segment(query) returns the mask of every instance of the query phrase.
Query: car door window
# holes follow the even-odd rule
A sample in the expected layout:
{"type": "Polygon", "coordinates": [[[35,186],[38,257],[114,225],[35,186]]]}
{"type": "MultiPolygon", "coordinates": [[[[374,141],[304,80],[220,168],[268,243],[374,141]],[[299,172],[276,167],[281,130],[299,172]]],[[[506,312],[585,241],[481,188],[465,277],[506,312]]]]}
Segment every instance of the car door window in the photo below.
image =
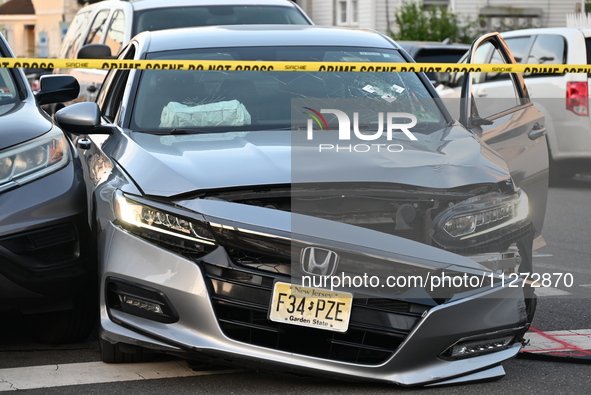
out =
{"type": "MultiPolygon", "coordinates": [[[[527,64],[538,64],[542,65],[559,64],[566,64],[566,47],[564,37],[557,35],[538,35],[535,40],[527,60],[527,64]]],[[[556,75],[554,74],[544,74],[538,73],[533,76],[539,77],[541,76],[556,75]]],[[[526,77],[532,76],[532,73],[527,73],[526,77]]]]}
{"type": "Polygon", "coordinates": [[[87,37],[84,44],[97,44],[102,43],[104,35],[106,29],[107,21],[110,10],[104,9],[99,12],[96,16],[92,24],[91,28],[87,37]]]}
{"type": "MultiPolygon", "coordinates": [[[[101,114],[110,122],[115,122],[117,121],[127,80],[131,70],[111,70],[107,75],[99,93],[97,99],[97,103],[101,109],[101,114]]],[[[135,54],[135,47],[132,43],[119,58],[122,59],[133,59],[135,54]]]]}
{"type": "Polygon", "coordinates": [[[69,58],[71,59],[76,58],[77,52],[81,45],[85,30],[87,29],[89,20],[92,12],[88,11],[90,12],[81,13],[76,16],[70,25],[64,39],[64,43],[68,43],[62,47],[65,48],[60,55],[60,57],[65,58],[69,58]]]}
{"type": "MultiPolygon", "coordinates": [[[[502,73],[484,73],[489,81],[488,76],[491,74],[503,74],[509,85],[502,91],[502,97],[492,97],[488,95],[482,83],[474,96],[474,104],[473,113],[478,115],[481,118],[488,118],[494,115],[504,112],[522,104],[523,93],[519,86],[515,73],[502,73]]],[[[477,48],[475,61],[481,58],[477,53],[481,51],[489,53],[492,47],[492,52],[489,63],[494,64],[505,64],[510,62],[505,58],[498,48],[494,48],[491,44],[487,43],[477,48]]],[[[475,74],[483,74],[481,73],[472,73],[475,74]]]]}
{"type": "Polygon", "coordinates": [[[505,41],[517,63],[523,63],[526,58],[527,51],[530,45],[531,37],[529,36],[522,37],[518,37],[510,38],[505,39],[505,41]]]}
{"type": "MultiPolygon", "coordinates": [[[[479,50],[474,54],[474,58],[473,63],[483,64],[488,63],[491,55],[492,46],[488,43],[484,43],[479,50]]],[[[447,83],[448,86],[454,88],[461,88],[466,72],[459,72],[451,73],[449,83],[447,83]]],[[[471,77],[472,83],[476,84],[482,81],[484,73],[470,73],[471,77]]],[[[460,63],[467,63],[467,53],[457,62],[460,63]]]]}
{"type": "MultiPolygon", "coordinates": [[[[515,38],[509,38],[505,40],[505,41],[517,63],[522,63],[526,56],[530,41],[530,37],[517,37],[515,38]]],[[[510,74],[506,73],[496,72],[490,72],[485,74],[484,82],[501,80],[510,78],[510,74]]],[[[501,64],[505,63],[501,57],[498,51],[493,51],[492,57],[489,62],[491,64],[501,64]]]]}
{"type": "Polygon", "coordinates": [[[123,10],[116,10],[113,17],[107,32],[105,43],[107,45],[111,48],[111,53],[114,57],[118,54],[122,47],[124,38],[125,18],[123,10]]]}
{"type": "Polygon", "coordinates": [[[18,90],[12,78],[10,69],[6,68],[0,68],[0,116],[13,108],[6,104],[11,104],[16,102],[18,90]]]}

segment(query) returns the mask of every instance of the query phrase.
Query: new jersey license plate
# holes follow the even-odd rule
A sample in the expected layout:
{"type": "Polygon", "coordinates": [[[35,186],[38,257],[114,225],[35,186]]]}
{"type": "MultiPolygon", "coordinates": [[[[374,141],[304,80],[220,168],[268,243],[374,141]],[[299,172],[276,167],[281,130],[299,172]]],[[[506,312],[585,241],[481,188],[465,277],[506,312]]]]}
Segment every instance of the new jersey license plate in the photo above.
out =
{"type": "Polygon", "coordinates": [[[269,319],[273,321],[315,328],[341,332],[346,332],[348,328],[352,301],[352,293],[340,292],[299,286],[288,283],[275,282],[269,312],[269,319]]]}

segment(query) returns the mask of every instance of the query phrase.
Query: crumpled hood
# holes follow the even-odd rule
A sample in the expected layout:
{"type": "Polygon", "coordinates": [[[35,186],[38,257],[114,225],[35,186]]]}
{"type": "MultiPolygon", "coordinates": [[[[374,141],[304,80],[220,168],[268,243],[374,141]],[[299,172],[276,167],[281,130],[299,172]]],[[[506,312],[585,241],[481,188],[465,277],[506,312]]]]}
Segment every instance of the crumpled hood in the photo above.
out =
{"type": "MultiPolygon", "coordinates": [[[[274,209],[217,200],[201,199],[175,200],[175,204],[201,214],[208,223],[234,230],[247,229],[259,235],[269,234],[273,237],[285,237],[290,239],[293,246],[302,242],[330,248],[339,248],[370,256],[376,256],[383,260],[383,265],[373,268],[372,274],[387,276],[386,271],[392,268],[392,262],[400,262],[419,267],[438,270],[462,271],[468,268],[487,272],[485,267],[470,259],[435,247],[389,234],[344,223],[274,209]]],[[[347,271],[347,263],[342,263],[341,267],[347,271]]],[[[349,272],[360,268],[348,267],[349,272]]]]}
{"type": "Polygon", "coordinates": [[[48,132],[52,128],[52,123],[42,115],[33,103],[26,101],[9,105],[0,106],[0,119],[2,126],[0,129],[0,150],[25,142],[40,136],[48,132]]]}
{"type": "Polygon", "coordinates": [[[380,182],[413,185],[420,187],[448,189],[459,186],[480,183],[493,183],[509,178],[509,173],[504,162],[499,156],[462,127],[456,125],[428,135],[417,135],[419,141],[401,140],[386,142],[403,146],[402,152],[390,152],[382,147],[379,152],[348,152],[349,143],[340,145],[345,149],[318,151],[321,142],[293,141],[291,131],[263,131],[167,136],[133,133],[131,137],[124,136],[119,146],[113,149],[114,158],[121,164],[146,195],[167,197],[195,191],[234,187],[289,184],[293,182],[311,183],[334,182],[380,182]]]}

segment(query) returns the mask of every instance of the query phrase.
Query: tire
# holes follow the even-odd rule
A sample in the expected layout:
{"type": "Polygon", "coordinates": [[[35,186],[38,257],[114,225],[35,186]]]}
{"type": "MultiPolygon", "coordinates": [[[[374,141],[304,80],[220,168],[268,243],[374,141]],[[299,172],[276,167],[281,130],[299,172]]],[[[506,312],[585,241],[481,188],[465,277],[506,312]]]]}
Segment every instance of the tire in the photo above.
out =
{"type": "Polygon", "coordinates": [[[92,333],[97,321],[98,313],[98,306],[95,295],[88,292],[86,292],[78,297],[73,308],[69,310],[62,311],[41,313],[23,316],[29,334],[37,341],[47,344],[57,344],[81,342],[89,337],[92,333]]]}
{"type": "Polygon", "coordinates": [[[148,362],[153,360],[155,354],[147,351],[147,350],[137,346],[120,343],[113,344],[103,339],[99,339],[99,348],[102,361],[106,363],[135,363],[148,362]]]}
{"type": "Polygon", "coordinates": [[[549,186],[557,186],[565,184],[569,181],[575,176],[577,172],[575,168],[563,163],[555,162],[550,156],[549,161],[549,186]]]}
{"type": "Polygon", "coordinates": [[[536,310],[537,306],[537,296],[533,287],[527,285],[524,289],[525,304],[526,308],[526,313],[528,321],[531,324],[535,315],[536,310]]]}
{"type": "MultiPolygon", "coordinates": [[[[521,258],[521,262],[517,269],[517,273],[533,273],[533,233],[529,238],[520,240],[517,245],[521,258]]],[[[535,288],[530,284],[524,284],[523,287],[525,305],[528,324],[532,323],[537,307],[537,296],[535,293],[535,288]]]]}

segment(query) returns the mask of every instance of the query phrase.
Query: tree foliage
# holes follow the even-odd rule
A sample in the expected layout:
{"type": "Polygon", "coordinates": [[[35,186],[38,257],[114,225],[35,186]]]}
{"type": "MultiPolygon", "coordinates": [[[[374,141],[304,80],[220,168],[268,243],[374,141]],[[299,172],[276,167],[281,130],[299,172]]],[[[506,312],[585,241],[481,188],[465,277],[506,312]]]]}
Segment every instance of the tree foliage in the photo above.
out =
{"type": "Polygon", "coordinates": [[[448,39],[453,42],[471,43],[476,35],[476,23],[468,21],[461,21],[458,15],[449,11],[444,7],[431,7],[427,9],[421,4],[413,1],[405,3],[396,11],[394,17],[398,28],[398,32],[390,32],[391,36],[397,40],[424,41],[442,41],[448,39]]]}

